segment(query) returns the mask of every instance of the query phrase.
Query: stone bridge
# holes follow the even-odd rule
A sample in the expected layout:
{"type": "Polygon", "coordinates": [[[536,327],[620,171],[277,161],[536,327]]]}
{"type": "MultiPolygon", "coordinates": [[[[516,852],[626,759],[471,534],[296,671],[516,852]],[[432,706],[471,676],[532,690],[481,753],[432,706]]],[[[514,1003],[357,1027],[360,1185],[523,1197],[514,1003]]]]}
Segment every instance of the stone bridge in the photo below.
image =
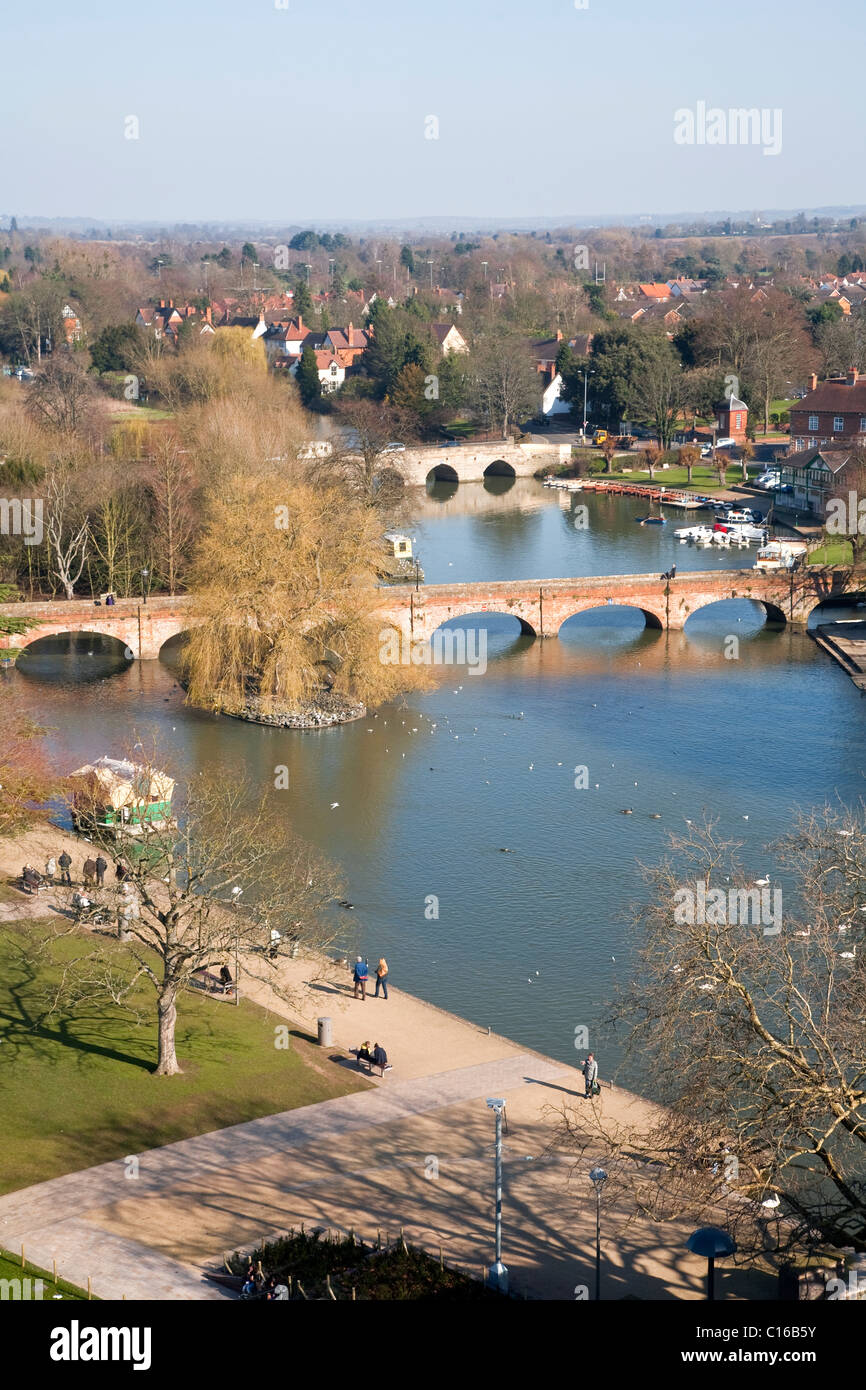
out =
{"type": "MultiPolygon", "coordinates": [[[[755,569],[684,572],[668,584],[656,574],[436,585],[402,585],[382,588],[379,612],[383,625],[392,624],[409,638],[428,639],[441,624],[456,618],[487,612],[509,614],[517,618],[524,633],[545,638],[555,636],[565,620],[583,611],[607,605],[628,606],[641,610],[650,629],[682,629],[690,616],[699,609],[723,599],[746,598],[762,602],[770,623],[805,625],[816,606],[825,601],[864,592],[862,583],[852,579],[851,570],[812,567],[787,573],[759,574],[755,569]]],[[[197,624],[193,596],[153,597],[145,604],[137,600],[120,600],[110,609],[85,600],[0,605],[3,614],[34,620],[39,625],[18,636],[0,636],[0,647],[25,647],[47,636],[79,632],[112,636],[124,645],[133,659],[156,659],[167,641],[197,624]]]]}
{"type": "Polygon", "coordinates": [[[490,476],[530,477],[543,468],[551,468],[571,458],[571,446],[537,442],[518,444],[508,441],[494,441],[446,447],[407,447],[405,452],[393,456],[407,485],[423,485],[429,480],[476,482],[490,476]]]}

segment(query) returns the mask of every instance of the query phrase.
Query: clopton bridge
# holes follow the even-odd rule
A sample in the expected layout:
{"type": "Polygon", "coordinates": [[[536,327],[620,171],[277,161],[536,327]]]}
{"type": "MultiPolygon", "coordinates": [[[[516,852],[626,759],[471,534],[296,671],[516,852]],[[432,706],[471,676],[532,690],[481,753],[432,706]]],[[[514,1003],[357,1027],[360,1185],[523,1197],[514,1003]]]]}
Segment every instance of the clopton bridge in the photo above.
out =
{"type": "MultiPolygon", "coordinates": [[[[492,612],[516,617],[524,634],[552,638],[569,618],[590,609],[613,605],[639,609],[650,629],[682,629],[691,615],[708,605],[737,597],[761,602],[771,625],[806,625],[811,614],[821,603],[861,593],[863,581],[853,580],[851,570],[811,566],[793,571],[763,574],[753,569],[684,572],[669,582],[655,574],[434,585],[396,585],[382,588],[378,613],[384,626],[391,625],[411,640],[427,640],[446,621],[492,612]]],[[[131,659],[157,659],[167,641],[197,625],[194,596],[184,595],[175,597],[153,596],[145,603],[134,599],[120,600],[112,607],[97,606],[92,600],[64,600],[0,605],[2,614],[33,620],[37,625],[21,635],[0,635],[0,648],[24,648],[44,638],[71,633],[92,633],[118,639],[131,659]]]]}

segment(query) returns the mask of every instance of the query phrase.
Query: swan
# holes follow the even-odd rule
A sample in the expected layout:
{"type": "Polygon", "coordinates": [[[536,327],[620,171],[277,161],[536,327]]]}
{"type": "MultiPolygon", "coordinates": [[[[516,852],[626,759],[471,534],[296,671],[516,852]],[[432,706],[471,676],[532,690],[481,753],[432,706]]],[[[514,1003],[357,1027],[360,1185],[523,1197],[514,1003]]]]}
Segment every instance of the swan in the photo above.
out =
{"type": "Polygon", "coordinates": [[[769,886],[770,882],[769,878],[765,876],[765,877],[754,881],[754,886],[757,886],[761,888],[769,886]]]}
{"type": "Polygon", "coordinates": [[[840,952],[840,959],[854,960],[856,957],[856,945],[849,951],[840,952]]]}

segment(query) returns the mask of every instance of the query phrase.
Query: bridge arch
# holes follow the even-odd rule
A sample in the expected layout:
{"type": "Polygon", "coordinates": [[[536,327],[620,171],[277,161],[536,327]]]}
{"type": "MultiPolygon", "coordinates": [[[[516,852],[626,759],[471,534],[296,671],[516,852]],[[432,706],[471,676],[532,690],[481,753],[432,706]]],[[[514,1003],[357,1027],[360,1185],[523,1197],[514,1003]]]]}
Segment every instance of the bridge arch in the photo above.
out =
{"type": "Polygon", "coordinates": [[[504,606],[500,608],[468,609],[464,612],[451,612],[446,616],[440,618],[427,636],[431,642],[437,633],[470,629],[491,631],[490,619],[494,619],[493,630],[496,636],[503,636],[515,639],[529,637],[534,638],[538,635],[536,629],[527,619],[504,606]]]}
{"type": "Polygon", "coordinates": [[[92,645],[94,639],[108,643],[120,653],[126,654],[128,660],[135,659],[135,650],[124,639],[124,635],[97,620],[90,624],[65,626],[62,621],[51,625],[43,623],[16,636],[9,644],[23,651],[28,651],[33,655],[59,654],[63,644],[69,650],[85,650],[92,645]]]}
{"type": "Polygon", "coordinates": [[[741,636],[767,629],[778,629],[787,625],[787,618],[780,605],[768,598],[743,595],[735,597],[723,597],[696,605],[689,614],[683,626],[687,636],[699,636],[702,627],[707,630],[718,622],[719,627],[727,626],[734,635],[738,635],[735,625],[746,624],[741,636]],[[756,614],[761,613],[761,621],[754,622],[756,614]]]}
{"type": "Polygon", "coordinates": [[[494,477],[514,479],[517,475],[516,470],[512,464],[503,459],[497,459],[492,462],[484,469],[483,476],[485,479],[494,477]]]}
{"type": "Polygon", "coordinates": [[[861,616],[866,622],[866,612],[856,613],[857,608],[866,608],[866,591],[852,591],[851,593],[841,594],[820,598],[809,611],[807,617],[807,627],[812,630],[818,626],[861,616]]]}
{"type": "Polygon", "coordinates": [[[561,638],[564,627],[585,614],[604,612],[640,614],[644,621],[644,630],[649,631],[661,630],[666,626],[664,615],[639,604],[601,602],[593,600],[578,607],[574,607],[560,620],[556,635],[561,638]]]}
{"type": "Polygon", "coordinates": [[[460,481],[457,470],[452,465],[444,463],[438,463],[427,473],[425,481],[429,485],[437,482],[456,483],[460,481]]]}

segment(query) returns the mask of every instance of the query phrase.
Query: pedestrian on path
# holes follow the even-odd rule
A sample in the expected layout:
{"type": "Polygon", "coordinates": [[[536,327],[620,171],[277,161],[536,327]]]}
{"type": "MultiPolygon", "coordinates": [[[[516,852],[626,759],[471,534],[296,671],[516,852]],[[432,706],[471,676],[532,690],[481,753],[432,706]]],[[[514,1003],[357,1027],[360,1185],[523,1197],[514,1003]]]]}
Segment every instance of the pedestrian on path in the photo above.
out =
{"type": "Polygon", "coordinates": [[[89,858],[84,861],[83,868],[84,887],[94,886],[96,880],[97,870],[96,860],[89,858]]]}
{"type": "Polygon", "coordinates": [[[58,861],[61,872],[61,883],[71,886],[70,870],[72,862],[70,855],[64,850],[61,854],[58,861]]]}
{"type": "Polygon", "coordinates": [[[358,955],[353,972],[353,977],[354,987],[353,996],[356,1000],[359,996],[359,989],[361,1000],[366,1001],[366,986],[368,978],[368,969],[367,962],[358,955]]]}
{"type": "Polygon", "coordinates": [[[381,986],[385,1000],[388,999],[387,979],[389,971],[386,959],[382,956],[379,960],[376,970],[376,978],[375,997],[379,996],[381,986]]]}
{"type": "Polygon", "coordinates": [[[586,1059],[582,1070],[585,1080],[585,1098],[590,1098],[593,1094],[597,1094],[600,1089],[597,1082],[598,1072],[598,1065],[592,1053],[589,1053],[586,1059]]]}
{"type": "Polygon", "coordinates": [[[97,882],[100,887],[104,887],[104,878],[108,865],[106,860],[101,853],[95,861],[96,867],[97,882]]]}
{"type": "Polygon", "coordinates": [[[45,869],[45,876],[48,881],[53,883],[56,873],[56,859],[50,855],[46,862],[45,869]]]}

